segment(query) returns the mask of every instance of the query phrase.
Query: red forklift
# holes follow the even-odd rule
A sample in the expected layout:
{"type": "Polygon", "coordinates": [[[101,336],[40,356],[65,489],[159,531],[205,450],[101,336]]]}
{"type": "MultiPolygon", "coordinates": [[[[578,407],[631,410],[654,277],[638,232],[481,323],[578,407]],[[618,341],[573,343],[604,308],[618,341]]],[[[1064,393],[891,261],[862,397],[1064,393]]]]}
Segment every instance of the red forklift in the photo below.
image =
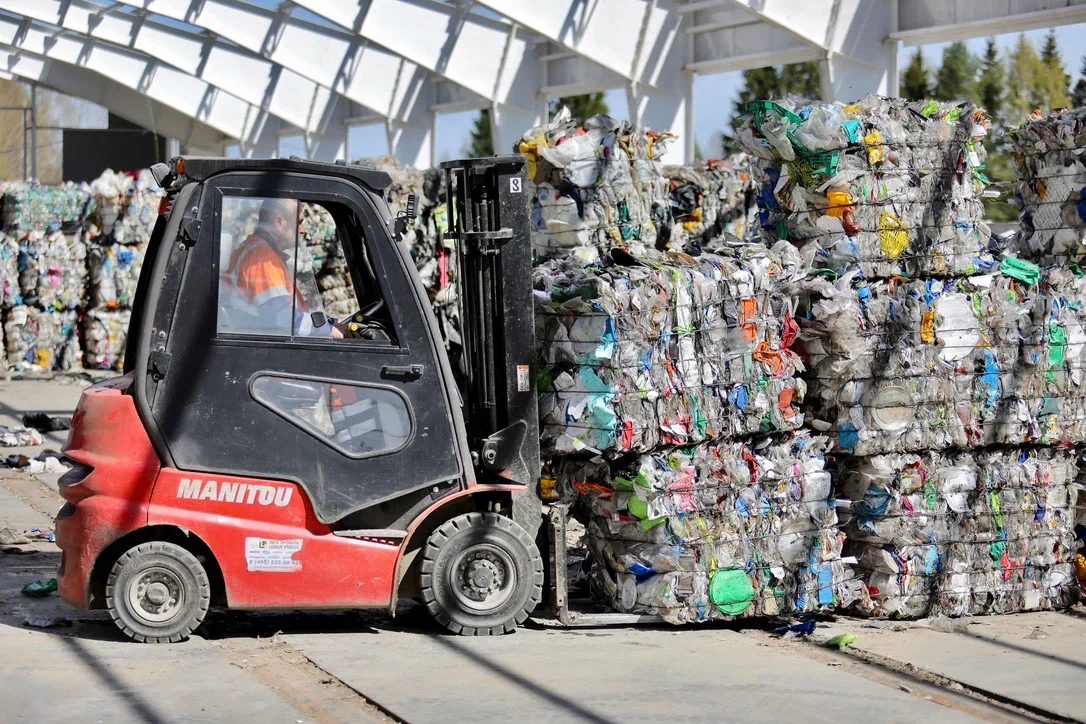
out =
{"type": "MultiPolygon", "coordinates": [[[[543,596],[546,532],[538,490],[540,459],[535,377],[529,222],[523,157],[506,156],[443,164],[448,186],[449,237],[456,241],[462,350],[455,373],[409,250],[398,240],[413,212],[393,219],[383,196],[391,178],[371,167],[290,159],[261,160],[181,157],[151,169],[166,194],[146,255],[129,328],[123,375],[84,390],[64,452],[73,468],[59,480],[65,504],[56,521],[60,596],[77,609],[105,608],[125,635],[142,642],[178,642],[196,630],[213,604],[235,609],[384,608],[394,613],[399,600],[418,599],[448,630],[470,636],[511,632],[531,614],[543,596]],[[291,210],[305,203],[327,210],[350,274],[355,314],[335,321],[322,310],[291,210]],[[273,247],[292,280],[260,293],[281,302],[277,313],[265,313],[266,300],[238,294],[240,257],[251,252],[254,236],[273,247]]],[[[560,608],[566,546],[559,537],[555,555],[560,608]]]]}

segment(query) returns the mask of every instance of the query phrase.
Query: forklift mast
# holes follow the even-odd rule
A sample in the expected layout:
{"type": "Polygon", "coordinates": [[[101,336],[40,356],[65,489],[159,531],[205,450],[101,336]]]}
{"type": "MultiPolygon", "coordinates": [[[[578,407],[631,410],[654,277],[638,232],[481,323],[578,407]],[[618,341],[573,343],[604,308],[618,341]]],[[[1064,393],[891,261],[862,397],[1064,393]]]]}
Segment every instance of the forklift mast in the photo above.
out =
{"type": "Polygon", "coordinates": [[[520,156],[501,156],[442,163],[447,182],[449,228],[444,237],[455,241],[459,273],[458,299],[463,350],[461,364],[465,420],[476,469],[527,487],[525,498],[514,501],[514,519],[532,533],[540,526],[540,505],[537,488],[540,466],[539,431],[535,372],[535,351],[529,204],[525,186],[525,159],[520,156]]]}

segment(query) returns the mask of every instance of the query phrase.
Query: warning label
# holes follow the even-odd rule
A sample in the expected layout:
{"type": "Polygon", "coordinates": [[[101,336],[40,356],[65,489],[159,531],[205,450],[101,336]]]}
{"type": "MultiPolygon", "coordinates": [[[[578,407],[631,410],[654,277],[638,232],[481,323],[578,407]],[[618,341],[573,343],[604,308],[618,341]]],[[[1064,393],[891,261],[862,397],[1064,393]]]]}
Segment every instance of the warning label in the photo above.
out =
{"type": "Polygon", "coordinates": [[[280,540],[257,538],[246,538],[245,548],[247,571],[292,572],[301,570],[302,564],[300,560],[294,560],[293,555],[302,549],[302,540],[298,539],[280,540]]]}
{"type": "Polygon", "coordinates": [[[529,365],[517,365],[517,384],[518,392],[528,392],[530,389],[530,380],[529,376],[530,370],[529,365]]]}

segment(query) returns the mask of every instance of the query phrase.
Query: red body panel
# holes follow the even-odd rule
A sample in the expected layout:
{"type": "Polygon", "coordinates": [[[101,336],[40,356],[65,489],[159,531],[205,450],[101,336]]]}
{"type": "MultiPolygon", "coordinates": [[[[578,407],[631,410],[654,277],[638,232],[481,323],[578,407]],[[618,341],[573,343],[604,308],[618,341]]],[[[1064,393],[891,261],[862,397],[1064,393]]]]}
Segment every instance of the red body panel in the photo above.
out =
{"type": "Polygon", "coordinates": [[[387,606],[391,599],[400,541],[337,537],[316,518],[301,488],[292,483],[201,473],[190,473],[167,468],[160,473],[150,504],[148,524],[174,525],[197,535],[210,547],[223,573],[228,603],[231,608],[358,608],[387,606]],[[286,541],[286,550],[274,551],[286,541]],[[262,551],[261,541],[271,549],[262,551]]]}
{"type": "Polygon", "coordinates": [[[56,541],[62,552],[62,572],[58,577],[59,592],[64,601],[80,610],[89,607],[89,582],[94,560],[112,541],[147,524],[147,504],[161,465],[135,408],[133,398],[124,393],[132,379],[128,376],[101,382],[85,390],[76,409],[64,451],[69,458],[93,467],[93,471],[79,483],[61,488],[60,493],[74,508],[56,521],[56,541]]]}
{"type": "Polygon", "coordinates": [[[83,391],[64,450],[72,460],[94,467],[92,472],[76,484],[64,486],[60,493],[72,505],[56,523],[56,538],[63,555],[58,582],[61,598],[76,608],[85,609],[90,606],[90,580],[96,559],[112,542],[147,525],[173,526],[199,537],[210,549],[222,573],[228,605],[233,608],[355,608],[386,607],[393,604],[398,564],[420,523],[447,504],[465,496],[491,490],[513,491],[518,486],[473,486],[435,502],[413,521],[404,540],[351,538],[334,535],[328,526],[318,521],[301,486],[289,482],[162,468],[127,389],[132,380],[130,375],[103,382],[83,391]]]}

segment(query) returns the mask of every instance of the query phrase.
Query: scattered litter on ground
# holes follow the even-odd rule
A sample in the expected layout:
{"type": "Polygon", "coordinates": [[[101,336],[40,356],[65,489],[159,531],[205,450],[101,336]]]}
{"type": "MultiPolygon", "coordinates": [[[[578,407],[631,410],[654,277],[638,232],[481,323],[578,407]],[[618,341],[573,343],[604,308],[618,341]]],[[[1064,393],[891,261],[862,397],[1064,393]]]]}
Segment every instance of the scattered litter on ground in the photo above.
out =
{"type": "Polygon", "coordinates": [[[58,586],[56,578],[52,578],[44,583],[40,580],[36,580],[31,583],[26,584],[21,590],[23,594],[32,597],[39,598],[44,597],[56,591],[58,586]]]}
{"type": "Polygon", "coordinates": [[[24,426],[37,430],[44,433],[67,430],[70,428],[71,421],[71,417],[54,417],[42,412],[24,413],[22,420],[24,426]]]}
{"type": "Polygon", "coordinates": [[[30,539],[25,535],[9,527],[0,528],[0,545],[11,546],[30,543],[30,539]]]}
{"type": "Polygon", "coordinates": [[[43,445],[44,440],[41,433],[35,430],[20,426],[8,427],[4,426],[0,426],[0,447],[31,447],[43,445]]]}
{"type": "Polygon", "coordinates": [[[816,629],[816,622],[813,618],[805,621],[782,626],[775,629],[773,633],[785,635],[792,634],[798,636],[806,636],[811,634],[816,629]]]}
{"type": "Polygon", "coordinates": [[[71,621],[63,617],[48,617],[31,615],[24,618],[24,624],[31,627],[38,628],[45,628],[66,627],[71,625],[71,621]]]}
{"type": "Polygon", "coordinates": [[[844,651],[854,642],[860,637],[856,634],[852,633],[844,633],[830,638],[825,644],[830,647],[835,647],[840,651],[844,651]]]}

